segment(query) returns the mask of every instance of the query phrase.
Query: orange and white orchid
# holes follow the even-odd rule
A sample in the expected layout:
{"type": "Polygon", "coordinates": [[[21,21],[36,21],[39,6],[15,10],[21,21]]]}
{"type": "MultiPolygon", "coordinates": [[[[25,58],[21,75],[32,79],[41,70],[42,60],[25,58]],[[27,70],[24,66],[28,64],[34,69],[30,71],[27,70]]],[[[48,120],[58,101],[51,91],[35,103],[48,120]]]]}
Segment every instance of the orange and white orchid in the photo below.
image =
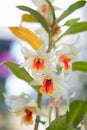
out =
{"type": "Polygon", "coordinates": [[[30,99],[30,101],[27,97],[26,99],[26,96],[22,95],[18,96],[9,96],[4,94],[5,100],[5,102],[9,108],[11,112],[12,112],[16,113],[16,115],[21,117],[21,123],[27,125],[33,124],[34,120],[34,116],[35,114],[39,116],[45,116],[46,118],[46,114],[43,113],[37,106],[35,102],[35,101],[30,99]]]}
{"type": "MultiPolygon", "coordinates": [[[[37,6],[37,10],[39,11],[39,13],[41,13],[46,19],[48,23],[49,26],[49,28],[51,30],[53,29],[53,23],[54,21],[53,21],[54,19],[53,18],[52,10],[49,4],[46,2],[46,0],[32,0],[32,1],[37,6]]],[[[52,40],[55,40],[61,32],[61,29],[60,28],[59,25],[56,25],[54,29],[54,31],[52,35],[52,40]]],[[[45,33],[47,32],[43,31],[43,28],[42,29],[41,28],[39,30],[37,29],[37,32],[38,32],[42,34],[44,33],[46,35],[45,33]],[[40,31],[40,32],[39,31],[40,31]]],[[[54,8],[55,10],[59,9],[60,10],[61,9],[54,6],[54,8]]],[[[54,0],[49,0],[49,2],[53,3],[54,2],[54,0]]],[[[48,39],[48,38],[47,39],[48,39]]]]}
{"type": "MultiPolygon", "coordinates": [[[[51,61],[55,58],[55,56],[54,52],[47,53],[46,50],[46,48],[44,44],[43,46],[36,51],[32,51],[28,49],[25,47],[22,48],[22,52],[24,56],[25,61],[22,63],[21,63],[20,67],[28,67],[28,69],[30,69],[32,73],[33,74],[37,74],[35,73],[40,74],[41,74],[49,68],[49,65],[51,65],[51,61]]],[[[53,66],[52,67],[53,69],[53,66]]]]}
{"type": "Polygon", "coordinates": [[[71,58],[69,57],[65,54],[61,55],[59,58],[59,62],[62,62],[63,64],[64,71],[69,71],[71,66],[70,67],[71,58]]]}
{"type": "MultiPolygon", "coordinates": [[[[43,15],[45,15],[43,16],[47,19],[48,23],[52,23],[51,24],[53,23],[53,18],[51,8],[48,3],[44,0],[32,0],[32,1],[35,5],[36,7],[37,5],[37,10],[43,15]]],[[[53,0],[49,0],[51,3],[55,1],[53,0]]]]}
{"type": "Polygon", "coordinates": [[[58,60],[60,64],[61,62],[61,66],[63,66],[64,73],[65,72],[69,71],[73,68],[72,67],[71,63],[77,60],[79,54],[83,48],[84,47],[77,47],[77,42],[79,39],[80,38],[76,36],[76,39],[75,36],[73,40],[73,36],[66,36],[66,37],[61,40],[60,39],[60,44],[58,46],[56,51],[58,52],[58,58],[59,56],[58,60]]]}
{"type": "Polygon", "coordinates": [[[48,70],[48,73],[46,70],[45,76],[44,74],[41,78],[37,78],[37,80],[33,80],[30,84],[31,85],[40,85],[41,86],[40,89],[40,93],[42,93],[42,94],[47,96],[50,97],[48,96],[55,98],[57,100],[61,98],[59,97],[64,97],[62,98],[67,100],[67,104],[69,105],[69,100],[68,91],[68,87],[64,81],[63,80],[61,76],[55,75],[53,73],[49,72],[51,70],[48,70]]]}

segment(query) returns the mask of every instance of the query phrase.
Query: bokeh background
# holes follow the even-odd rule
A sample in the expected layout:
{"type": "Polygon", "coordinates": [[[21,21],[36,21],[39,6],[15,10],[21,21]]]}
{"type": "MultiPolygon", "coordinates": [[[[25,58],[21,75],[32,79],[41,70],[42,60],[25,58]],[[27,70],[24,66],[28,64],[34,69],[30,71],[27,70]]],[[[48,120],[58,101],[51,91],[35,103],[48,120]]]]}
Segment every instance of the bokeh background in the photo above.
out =
{"type": "MultiPolygon", "coordinates": [[[[17,5],[24,5],[29,6],[33,8],[36,8],[31,1],[32,0],[4,0],[0,0],[0,62],[8,61],[12,61],[17,63],[21,63],[23,61],[23,57],[20,50],[20,46],[18,42],[18,39],[9,31],[8,27],[11,26],[18,26],[20,25],[21,15],[24,13],[16,8],[17,5]]],[[[24,126],[21,126],[20,121],[20,120],[18,117],[16,118],[15,114],[9,112],[4,101],[3,93],[6,93],[12,95],[18,95],[24,92],[32,94],[33,92],[33,97],[36,98],[36,92],[30,88],[29,88],[27,83],[19,79],[12,74],[7,67],[6,67],[2,65],[0,67],[0,130],[21,130],[23,129],[28,130],[29,128],[33,130],[32,126],[28,127],[24,126]]],[[[69,85],[73,87],[71,88],[74,89],[76,93],[76,98],[83,98],[87,97],[87,73],[79,72],[72,72],[71,79],[69,85]]],[[[77,60],[83,60],[87,61],[87,32],[83,32],[85,33],[81,33],[81,43],[78,43],[85,45],[85,47],[79,56],[79,59],[77,60]]],[[[71,15],[67,18],[80,17],[81,19],[79,20],[83,21],[81,20],[87,21],[87,4],[82,8],[76,11],[71,15]]],[[[54,5],[57,5],[64,10],[72,3],[77,1],[75,0],[66,0],[58,1],[60,0],[55,0],[54,5]]],[[[28,24],[24,23],[24,25],[28,27],[32,30],[36,29],[38,27],[34,24],[28,24]]],[[[58,15],[62,12],[57,12],[57,16],[58,15]]],[[[44,127],[39,130],[41,130],[45,129],[45,127],[44,127]]]]}

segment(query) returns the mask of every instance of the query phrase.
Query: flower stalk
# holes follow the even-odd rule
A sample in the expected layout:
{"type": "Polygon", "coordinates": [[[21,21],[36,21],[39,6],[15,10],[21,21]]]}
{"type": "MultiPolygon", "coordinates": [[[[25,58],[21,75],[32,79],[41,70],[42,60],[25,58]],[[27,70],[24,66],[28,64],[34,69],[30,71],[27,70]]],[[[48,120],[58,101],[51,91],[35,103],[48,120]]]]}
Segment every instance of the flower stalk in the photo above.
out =
{"type": "MultiPolygon", "coordinates": [[[[42,94],[40,93],[39,92],[37,98],[37,102],[38,108],[42,109],[41,108],[42,100],[42,94]]],[[[39,122],[35,122],[34,130],[38,130],[39,126],[39,122]]],[[[36,118],[36,120],[40,120],[40,116],[37,115],[36,118]]]]}
{"type": "Polygon", "coordinates": [[[58,110],[58,107],[55,107],[56,119],[59,115],[58,110]]]}

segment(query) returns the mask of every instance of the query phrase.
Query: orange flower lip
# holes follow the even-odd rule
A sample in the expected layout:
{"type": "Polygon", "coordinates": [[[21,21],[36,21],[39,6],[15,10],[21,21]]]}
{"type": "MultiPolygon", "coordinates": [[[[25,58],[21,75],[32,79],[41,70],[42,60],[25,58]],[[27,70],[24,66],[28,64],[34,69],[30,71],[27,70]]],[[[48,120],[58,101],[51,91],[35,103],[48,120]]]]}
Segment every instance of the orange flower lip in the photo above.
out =
{"type": "Polygon", "coordinates": [[[46,4],[43,4],[40,8],[40,12],[43,14],[47,13],[46,12],[46,11],[50,11],[50,6],[46,4]]]}
{"type": "Polygon", "coordinates": [[[45,66],[45,64],[44,59],[39,58],[35,58],[32,65],[32,68],[37,71],[41,71],[44,70],[45,66]]]}
{"type": "Polygon", "coordinates": [[[41,88],[40,87],[40,92],[44,94],[52,94],[54,91],[53,80],[51,79],[47,79],[45,78],[43,82],[43,84],[41,88]]]}
{"type": "Polygon", "coordinates": [[[43,12],[43,15],[46,11],[46,5],[44,5],[46,4],[42,5],[40,10],[42,14],[43,12]]]}
{"type": "Polygon", "coordinates": [[[71,62],[71,58],[65,55],[61,55],[59,59],[60,61],[64,63],[64,70],[66,71],[70,70],[70,67],[69,62],[71,62]]]}
{"type": "Polygon", "coordinates": [[[32,111],[30,111],[30,110],[26,108],[24,111],[26,113],[24,117],[23,118],[24,123],[27,124],[32,124],[33,123],[32,118],[32,111]]]}

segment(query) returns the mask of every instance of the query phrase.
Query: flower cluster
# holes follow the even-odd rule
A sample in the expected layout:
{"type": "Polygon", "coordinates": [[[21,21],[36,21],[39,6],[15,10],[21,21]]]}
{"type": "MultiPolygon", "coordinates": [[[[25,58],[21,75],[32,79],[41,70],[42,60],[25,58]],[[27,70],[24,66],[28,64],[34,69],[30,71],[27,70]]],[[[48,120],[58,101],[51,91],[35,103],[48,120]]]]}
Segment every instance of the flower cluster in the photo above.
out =
{"type": "MultiPolygon", "coordinates": [[[[19,65],[19,69],[24,68],[28,73],[31,79],[29,83],[29,85],[33,86],[33,88],[37,88],[38,96],[40,93],[43,97],[44,96],[55,99],[51,102],[51,106],[58,107],[59,104],[58,101],[66,100],[67,106],[68,111],[69,109],[69,97],[70,99],[69,90],[70,86],[68,84],[66,78],[67,80],[67,74],[69,78],[72,68],[72,63],[76,61],[78,58],[79,53],[80,53],[83,48],[84,47],[78,47],[77,43],[78,43],[80,38],[78,35],[74,36],[73,35],[63,37],[65,35],[77,33],[86,29],[81,30],[78,26],[82,23],[78,22],[78,18],[68,21],[63,25],[60,27],[60,24],[56,22],[60,22],[61,20],[69,15],[69,11],[73,12],[74,11],[72,8],[68,9],[68,14],[67,12],[61,16],[57,20],[55,13],[56,10],[62,10],[58,7],[56,7],[51,4],[55,1],[53,0],[32,0],[36,7],[37,5],[37,10],[34,10],[30,8],[23,6],[18,6],[19,9],[26,11],[30,11],[31,15],[25,15],[33,22],[40,22],[42,26],[41,27],[37,29],[36,33],[31,32],[31,31],[26,28],[21,26],[19,27],[10,27],[10,30],[19,38],[20,38],[30,44],[33,49],[32,50],[26,47],[26,45],[21,47],[21,51],[23,55],[24,59],[24,61],[19,65]],[[67,26],[71,27],[63,34],[62,29],[62,26],[67,26]],[[75,27],[76,26],[78,27],[76,31],[74,31],[75,27]]],[[[28,125],[33,123],[33,114],[35,114],[39,116],[45,116],[48,114],[44,114],[41,110],[40,111],[41,105],[39,101],[38,106],[32,103],[32,100],[28,99],[26,95],[14,96],[9,96],[5,95],[5,101],[7,102],[8,100],[12,102],[13,102],[11,106],[10,107],[11,110],[21,116],[23,124],[24,122],[27,126],[28,125]]],[[[83,1],[79,1],[83,3],[85,2],[83,1]]],[[[24,19],[25,21],[26,23],[26,19],[24,19]]],[[[75,3],[78,4],[79,2],[75,3]]],[[[74,7],[77,8],[77,6],[74,7]]],[[[38,100],[41,101],[41,99],[38,100]]]]}

